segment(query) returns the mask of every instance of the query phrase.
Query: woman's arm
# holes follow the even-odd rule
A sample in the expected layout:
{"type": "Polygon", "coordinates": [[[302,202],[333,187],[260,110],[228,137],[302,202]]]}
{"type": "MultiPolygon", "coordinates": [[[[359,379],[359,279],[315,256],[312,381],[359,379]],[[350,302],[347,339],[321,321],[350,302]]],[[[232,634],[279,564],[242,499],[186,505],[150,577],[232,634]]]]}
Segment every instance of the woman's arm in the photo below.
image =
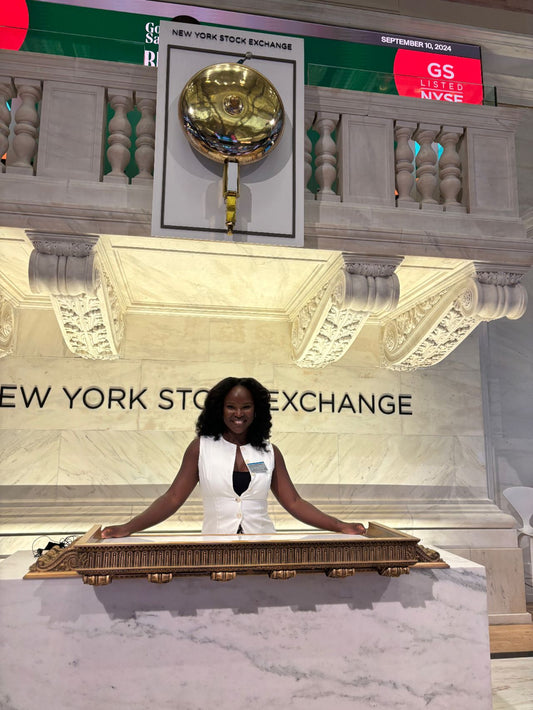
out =
{"type": "Polygon", "coordinates": [[[278,448],[274,446],[275,460],[275,465],[272,477],[271,489],[278,501],[289,513],[302,522],[318,528],[348,534],[363,534],[367,531],[362,523],[347,523],[324,513],[307,501],[300,497],[290,478],[282,455],[278,448]]]}
{"type": "Polygon", "coordinates": [[[125,524],[105,527],[102,531],[102,538],[124,537],[153,526],[170,517],[189,497],[198,482],[199,439],[195,439],[186,450],[179,470],[173,482],[167,491],[153,502],[148,508],[125,524]]]}

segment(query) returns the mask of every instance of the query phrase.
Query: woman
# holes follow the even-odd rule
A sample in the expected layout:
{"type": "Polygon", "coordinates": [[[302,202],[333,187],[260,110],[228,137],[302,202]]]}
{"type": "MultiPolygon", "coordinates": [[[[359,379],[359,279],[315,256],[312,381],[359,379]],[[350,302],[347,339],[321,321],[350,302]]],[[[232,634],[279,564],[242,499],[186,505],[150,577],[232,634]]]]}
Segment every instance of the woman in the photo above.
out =
{"type": "Polygon", "coordinates": [[[169,489],[143,512],[125,524],[106,527],[101,533],[104,538],[125,537],[160,523],[178,510],[199,482],[204,503],[204,520],[202,530],[204,534],[269,533],[276,532],[267,511],[267,496],[270,488],[283,507],[298,520],[317,528],[349,534],[365,534],[365,527],[360,523],[346,523],[326,514],[299,496],[290,478],[282,455],[278,448],[269,443],[271,424],[270,393],[254,378],[238,378],[228,377],[210,389],[196,426],[197,437],[186,449],[180,469],[169,489]]]}

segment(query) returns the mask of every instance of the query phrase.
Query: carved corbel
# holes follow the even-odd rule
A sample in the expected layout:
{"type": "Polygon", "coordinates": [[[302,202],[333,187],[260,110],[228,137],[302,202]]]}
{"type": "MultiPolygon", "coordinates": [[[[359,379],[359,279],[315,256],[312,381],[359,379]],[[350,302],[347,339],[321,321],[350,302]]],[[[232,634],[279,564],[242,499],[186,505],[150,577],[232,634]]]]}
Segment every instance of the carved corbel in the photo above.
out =
{"type": "Polygon", "coordinates": [[[15,316],[14,309],[11,303],[0,293],[0,358],[7,356],[13,352],[14,344],[15,320],[15,316]]]}
{"type": "Polygon", "coordinates": [[[363,259],[354,255],[343,253],[341,267],[334,277],[306,302],[292,321],[291,342],[294,362],[301,367],[320,368],[338,360],[345,354],[356,338],[370,315],[379,312],[385,313],[395,308],[399,297],[399,281],[394,271],[402,259],[363,259]]]}
{"type": "Polygon", "coordinates": [[[38,294],[48,293],[66,344],[73,353],[83,358],[108,360],[117,359],[124,328],[123,315],[115,289],[108,274],[104,270],[94,250],[99,238],[93,235],[73,235],[51,234],[33,232],[27,234],[34,247],[29,264],[29,281],[32,292],[38,294]]]}
{"type": "Polygon", "coordinates": [[[526,269],[520,267],[514,268],[482,265],[476,264],[475,276],[467,278],[449,289],[444,289],[397,315],[383,325],[382,334],[383,365],[390,369],[407,371],[436,364],[448,355],[483,321],[489,321],[504,317],[515,320],[524,314],[527,304],[527,290],[519,283],[526,269]]]}

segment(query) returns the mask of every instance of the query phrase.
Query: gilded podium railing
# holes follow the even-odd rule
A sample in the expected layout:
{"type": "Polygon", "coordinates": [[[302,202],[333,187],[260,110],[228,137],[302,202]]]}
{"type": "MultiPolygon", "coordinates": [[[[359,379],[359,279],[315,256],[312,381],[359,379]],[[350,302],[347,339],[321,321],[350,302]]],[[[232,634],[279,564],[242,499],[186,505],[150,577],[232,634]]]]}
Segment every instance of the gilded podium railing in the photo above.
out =
{"type": "Polygon", "coordinates": [[[364,572],[376,571],[382,576],[395,577],[408,573],[413,566],[448,567],[437,552],[419,545],[419,539],[376,523],[370,523],[366,536],[354,536],[326,533],[281,533],[273,535],[236,535],[232,536],[178,535],[164,537],[134,536],[130,538],[101,540],[101,528],[96,525],[67,549],[51,549],[33,564],[25,578],[29,579],[80,575],[86,584],[97,586],[108,584],[115,579],[144,578],[153,583],[166,583],[177,577],[206,575],[215,581],[228,581],[242,574],[265,574],[274,579],[289,579],[301,573],[324,573],[327,577],[341,578],[364,572]]]}

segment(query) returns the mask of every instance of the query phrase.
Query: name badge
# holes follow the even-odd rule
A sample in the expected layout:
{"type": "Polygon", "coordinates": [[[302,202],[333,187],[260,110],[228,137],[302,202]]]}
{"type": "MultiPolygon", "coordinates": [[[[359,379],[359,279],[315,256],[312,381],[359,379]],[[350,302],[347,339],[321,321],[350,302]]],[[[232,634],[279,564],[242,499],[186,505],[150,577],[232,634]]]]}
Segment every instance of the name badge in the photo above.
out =
{"type": "Polygon", "coordinates": [[[265,463],[262,461],[257,462],[245,462],[249,472],[253,475],[257,473],[269,473],[265,463]]]}

